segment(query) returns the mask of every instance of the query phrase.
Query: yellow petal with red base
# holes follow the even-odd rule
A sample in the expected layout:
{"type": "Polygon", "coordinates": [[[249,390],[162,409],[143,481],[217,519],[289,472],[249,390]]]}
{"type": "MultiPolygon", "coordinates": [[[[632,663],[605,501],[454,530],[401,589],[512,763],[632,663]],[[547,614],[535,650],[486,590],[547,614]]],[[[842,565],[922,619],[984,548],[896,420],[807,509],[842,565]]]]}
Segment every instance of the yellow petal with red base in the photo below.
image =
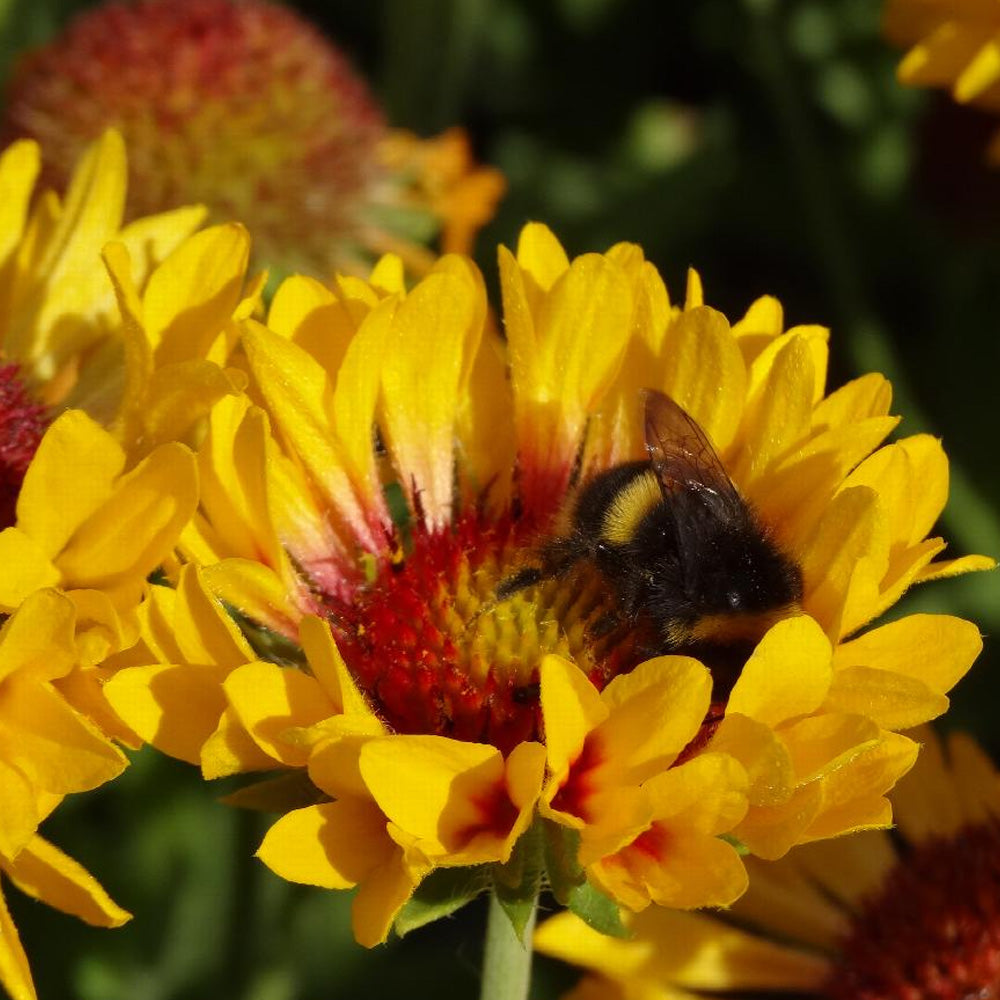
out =
{"type": "Polygon", "coordinates": [[[545,723],[548,766],[555,782],[562,782],[582,751],[587,735],[609,716],[610,710],[591,683],[576,665],[558,656],[550,655],[543,659],[540,670],[541,700],[545,723]]]}
{"type": "Polygon", "coordinates": [[[400,482],[416,509],[424,512],[430,530],[447,524],[452,512],[453,459],[452,450],[460,399],[482,331],[482,308],[476,300],[483,293],[471,277],[453,273],[433,273],[419,283],[394,312],[392,332],[382,364],[382,424],[400,482]]]}
{"type": "Polygon", "coordinates": [[[747,876],[736,850],[715,835],[731,830],[746,813],[746,775],[739,763],[724,754],[706,754],[648,780],[643,787],[653,806],[652,825],[629,845],[588,868],[588,875],[626,906],[637,911],[652,903],[680,908],[730,904],[746,890],[747,876]]]}
{"type": "Polygon", "coordinates": [[[508,860],[515,840],[528,825],[541,789],[545,759],[544,748],[537,744],[523,744],[514,749],[506,763],[497,749],[486,745],[466,743],[435,736],[398,736],[369,741],[361,748],[360,769],[368,788],[387,817],[415,840],[417,848],[428,857],[441,856],[441,863],[460,865],[508,860]]]}

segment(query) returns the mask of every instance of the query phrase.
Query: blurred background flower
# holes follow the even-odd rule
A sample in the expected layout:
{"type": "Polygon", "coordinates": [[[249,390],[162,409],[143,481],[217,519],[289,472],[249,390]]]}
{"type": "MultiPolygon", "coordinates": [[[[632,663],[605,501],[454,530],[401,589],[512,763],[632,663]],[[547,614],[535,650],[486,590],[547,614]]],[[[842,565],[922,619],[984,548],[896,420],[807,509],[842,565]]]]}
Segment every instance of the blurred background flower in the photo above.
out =
{"type": "Polygon", "coordinates": [[[477,228],[490,218],[504,185],[498,170],[474,167],[466,139],[457,128],[426,142],[406,131],[390,129],[375,95],[344,54],[313,25],[290,8],[262,0],[143,0],[133,3],[109,2],[80,14],[50,44],[29,51],[15,61],[8,85],[0,135],[5,139],[34,138],[43,146],[46,183],[61,190],[84,148],[112,125],[125,136],[131,172],[126,213],[128,219],[193,202],[204,202],[214,221],[241,221],[252,230],[257,261],[283,270],[320,274],[363,268],[372,255],[394,249],[418,270],[434,259],[423,245],[439,234],[446,249],[468,249],[477,228]]]}
{"type": "MultiPolygon", "coordinates": [[[[491,247],[512,242],[525,219],[542,218],[558,231],[572,254],[634,239],[676,289],[690,263],[712,275],[712,304],[735,316],[765,287],[781,298],[790,325],[818,316],[832,325],[831,386],[874,368],[892,379],[903,436],[925,430],[942,435],[952,461],[951,500],[941,529],[959,552],[1000,553],[1000,468],[987,459],[996,449],[995,421],[987,413],[1000,363],[995,317],[1000,316],[1000,180],[983,167],[982,149],[994,122],[942,94],[901,87],[894,72],[900,56],[883,38],[880,5],[867,0],[717,0],[672,6],[670,31],[659,30],[664,8],[653,0],[434,0],[416,5],[410,0],[300,0],[286,6],[330,36],[369,82],[390,123],[425,138],[462,124],[476,162],[497,165],[507,178],[508,193],[482,241],[484,274],[496,275],[491,247]]],[[[143,752],[116,783],[79,801],[71,795],[48,821],[47,835],[97,873],[115,900],[140,916],[115,934],[92,932],[14,897],[9,901],[34,964],[41,996],[113,1000],[252,996],[264,1000],[327,998],[333,982],[342,996],[435,996],[446,961],[454,1000],[477,995],[479,960],[475,911],[368,954],[351,941],[347,900],[290,886],[252,860],[266,823],[208,801],[187,767],[143,752]]],[[[84,0],[0,0],[0,72],[10,81],[16,64],[32,47],[54,43],[78,12],[95,7],[84,0]]],[[[1000,577],[994,574],[929,586],[905,599],[901,612],[932,608],[977,620],[988,634],[1000,628],[1000,577]]],[[[955,690],[947,724],[969,727],[996,752],[996,654],[988,643],[980,662],[955,690]]],[[[575,978],[566,968],[540,964],[533,989],[538,1000],[558,996],[575,978]]]]}

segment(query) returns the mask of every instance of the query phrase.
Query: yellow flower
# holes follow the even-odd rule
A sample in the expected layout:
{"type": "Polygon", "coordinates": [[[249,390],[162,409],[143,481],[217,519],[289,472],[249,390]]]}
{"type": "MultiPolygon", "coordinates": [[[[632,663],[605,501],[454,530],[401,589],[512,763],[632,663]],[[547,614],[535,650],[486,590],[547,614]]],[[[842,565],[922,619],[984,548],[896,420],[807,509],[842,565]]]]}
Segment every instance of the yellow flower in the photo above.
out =
{"type": "MultiPolygon", "coordinates": [[[[995,39],[1000,27],[1000,10],[989,0],[888,0],[884,15],[884,31],[891,43],[908,50],[897,70],[899,81],[914,86],[948,88],[956,102],[979,106],[992,111],[1000,110],[1000,56],[997,52],[995,39]]],[[[990,157],[995,160],[1000,156],[1000,142],[995,138],[990,148],[990,157]]]]}
{"type": "MultiPolygon", "coordinates": [[[[362,885],[354,925],[359,941],[378,942],[422,879],[446,879],[445,869],[486,866],[486,883],[538,882],[544,841],[550,882],[563,903],[602,892],[631,909],[728,903],[746,884],[734,839],[759,856],[779,857],[794,845],[892,821],[885,794],[913,763],[918,745],[898,732],[938,715],[981,647],[975,626],[947,616],[919,615],[861,632],[914,582],[993,565],[980,556],[933,563],[945,542],[927,536],[947,499],[947,462],[938,443],[922,435],[878,449],[895,426],[886,379],[869,374],[825,396],[827,332],[819,327],[784,328],[779,303],[761,298],[735,326],[704,303],[699,279],[692,274],[683,308],[673,305],[657,272],[633,245],[569,260],[549,230],[532,224],[500,259],[506,340],[490,324],[482,276],[464,257],[446,256],[408,292],[399,260],[381,261],[370,281],[290,279],[276,293],[266,324],[242,323],[249,392],[217,403],[199,456],[202,502],[178,549],[216,600],[236,610],[262,659],[243,664],[198,652],[199,684],[222,686],[183,751],[210,773],[280,769],[271,792],[311,783],[323,802],[300,802],[261,848],[264,861],[289,878],[329,886],[362,885]],[[583,556],[560,566],[575,484],[656,452],[639,403],[644,388],[665,393],[684,409],[687,431],[716,480],[687,484],[698,518],[734,483],[761,521],[751,542],[781,552],[792,593],[764,614],[726,613],[728,594],[701,597],[683,629],[668,632],[651,602],[629,606],[584,539],[583,556]]],[[[180,702],[157,683],[153,661],[121,668],[107,692],[129,725],[165,748],[185,724],[170,721],[180,702]]],[[[639,584],[669,597],[682,587],[654,560],[639,584]]],[[[638,499],[674,516],[676,499],[657,488],[638,499]]],[[[666,565],[691,538],[680,533],[658,542],[666,565]]],[[[726,566],[726,551],[709,547],[697,564],[726,566]]],[[[179,624],[196,603],[176,601],[178,636],[200,626],[179,624]]],[[[456,877],[454,894],[476,893],[485,883],[456,877]]]]}
{"type": "Polygon", "coordinates": [[[257,0],[145,0],[127,5],[104,2],[81,14],[52,43],[21,58],[9,86],[2,124],[6,136],[38,139],[45,153],[49,181],[61,185],[84,147],[111,125],[123,131],[131,156],[127,213],[129,219],[193,201],[204,202],[215,221],[243,220],[255,235],[255,253],[266,265],[328,277],[334,269],[366,270],[373,256],[391,249],[404,254],[409,264],[423,271],[436,257],[426,246],[440,234],[444,249],[468,251],[475,232],[492,217],[505,185],[498,170],[475,167],[465,135],[456,128],[428,141],[387,128],[382,109],[342,52],[307,20],[285,5],[257,0]]]}
{"type": "Polygon", "coordinates": [[[101,361],[101,348],[111,337],[117,319],[115,300],[100,254],[104,245],[113,239],[124,244],[136,263],[134,279],[142,284],[151,271],[197,228],[205,213],[200,207],[181,208],[132,221],[123,227],[127,167],[123,140],[111,129],[84,151],[70,177],[63,201],[49,189],[32,198],[42,158],[34,141],[20,140],[0,154],[0,350],[6,360],[16,362],[39,398],[47,404],[71,404],[74,391],[84,396],[108,376],[101,361]]]}
{"type": "Polygon", "coordinates": [[[541,952],[584,967],[590,973],[569,995],[578,1000],[690,1000],[708,990],[714,996],[795,995],[840,1000],[883,997],[987,997],[996,982],[1000,927],[1000,773],[971,739],[958,733],[947,740],[947,759],[938,738],[928,730],[919,735],[927,742],[916,766],[893,793],[898,838],[878,830],[796,849],[780,862],[751,862],[750,890],[732,909],[727,920],[651,909],[629,921],[632,938],[618,941],[596,933],[571,914],[560,914],[538,929],[535,946],[541,952]]]}
{"type": "MultiPolygon", "coordinates": [[[[77,613],[73,601],[53,590],[40,590],[28,597],[0,629],[0,798],[0,869],[14,885],[31,896],[98,926],[120,926],[130,915],[115,905],[89,874],[37,833],[38,826],[68,794],[89,790],[117,776],[128,760],[88,718],[76,710],[69,694],[79,657],[74,641],[77,613]]],[[[9,912],[0,893],[0,983],[14,1000],[35,1000],[29,967],[9,912]]]]}

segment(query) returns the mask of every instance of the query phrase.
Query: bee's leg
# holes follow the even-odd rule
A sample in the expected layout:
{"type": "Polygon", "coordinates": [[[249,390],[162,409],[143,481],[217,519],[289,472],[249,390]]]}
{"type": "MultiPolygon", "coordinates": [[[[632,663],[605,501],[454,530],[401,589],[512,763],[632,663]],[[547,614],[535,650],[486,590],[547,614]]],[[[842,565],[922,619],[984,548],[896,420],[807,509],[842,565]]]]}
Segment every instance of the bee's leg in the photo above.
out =
{"type": "Polygon", "coordinates": [[[527,566],[500,582],[495,592],[495,600],[501,603],[518,592],[540,582],[549,575],[541,567],[527,566]]]}
{"type": "Polygon", "coordinates": [[[597,641],[607,637],[611,635],[624,624],[620,615],[615,610],[609,610],[600,616],[587,630],[587,635],[590,640],[597,641]]]}

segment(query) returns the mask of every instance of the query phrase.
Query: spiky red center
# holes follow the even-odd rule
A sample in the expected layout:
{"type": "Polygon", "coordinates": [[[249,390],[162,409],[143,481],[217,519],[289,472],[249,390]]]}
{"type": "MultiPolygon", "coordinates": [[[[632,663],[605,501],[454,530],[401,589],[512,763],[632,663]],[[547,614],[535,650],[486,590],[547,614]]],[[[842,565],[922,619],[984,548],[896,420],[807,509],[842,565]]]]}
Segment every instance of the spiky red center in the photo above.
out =
{"type": "Polygon", "coordinates": [[[878,894],[867,901],[857,915],[824,994],[830,1000],[994,1000],[1000,996],[1000,828],[994,823],[967,826],[951,837],[936,837],[909,850],[889,875],[878,894]]]}
{"type": "Polygon", "coordinates": [[[540,737],[539,665],[544,654],[557,653],[574,660],[600,689],[614,675],[631,668],[640,657],[634,637],[609,642],[596,626],[609,611],[606,589],[594,575],[583,571],[532,586],[498,602],[497,587],[530,558],[533,548],[524,527],[509,517],[494,521],[468,511],[451,528],[436,532],[416,531],[411,550],[402,562],[386,561],[377,568],[374,580],[346,601],[330,601],[330,615],[337,641],[348,666],[378,713],[396,732],[446,735],[461,740],[492,743],[506,753],[520,742],[540,737]]]}
{"type": "Polygon", "coordinates": [[[1,364],[0,369],[0,528],[14,525],[16,518],[16,503],[25,474],[48,423],[45,407],[33,398],[21,379],[17,364],[1,364]]]}

